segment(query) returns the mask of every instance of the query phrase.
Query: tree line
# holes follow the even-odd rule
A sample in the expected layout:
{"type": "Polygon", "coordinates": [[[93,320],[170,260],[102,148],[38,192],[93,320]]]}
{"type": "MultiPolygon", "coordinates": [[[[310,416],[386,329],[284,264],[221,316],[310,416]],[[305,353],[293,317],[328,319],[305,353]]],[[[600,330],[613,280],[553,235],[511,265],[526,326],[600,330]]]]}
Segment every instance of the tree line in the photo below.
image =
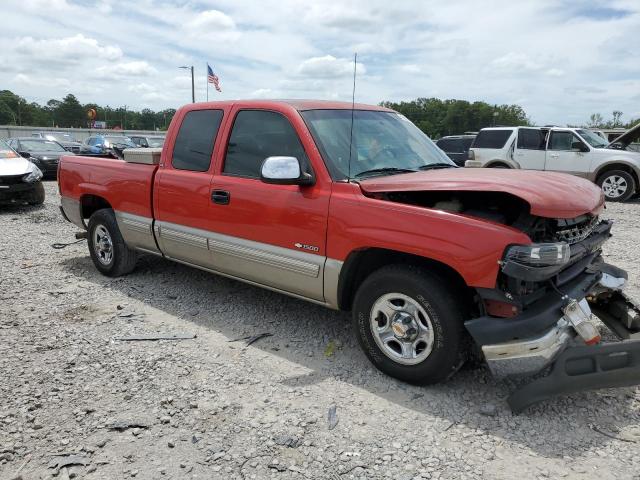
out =
{"type": "Polygon", "coordinates": [[[87,112],[93,108],[97,114],[94,120],[106,122],[107,128],[116,128],[134,130],[166,130],[176,110],[172,109],[166,109],[159,111],[144,109],[140,111],[132,111],[123,106],[116,107],[100,106],[94,103],[81,104],[73,94],[66,95],[62,100],[54,99],[49,100],[44,106],[34,102],[30,102],[8,90],[0,90],[0,125],[17,125],[22,126],[86,128],[91,124],[87,112]]]}
{"type": "Polygon", "coordinates": [[[524,126],[532,124],[523,108],[517,105],[492,105],[481,101],[471,102],[453,99],[442,100],[437,98],[419,98],[412,101],[395,103],[391,102],[383,102],[379,105],[396,110],[408,118],[430,137],[436,139],[442,136],[460,134],[469,131],[477,132],[482,128],[494,126],[524,126]]]}
{"type": "Polygon", "coordinates": [[[586,124],[587,127],[592,128],[604,129],[617,128],[623,128],[628,129],[637,124],[640,123],[640,118],[632,119],[628,122],[622,121],[623,112],[618,110],[614,110],[610,119],[606,120],[604,118],[600,113],[595,113],[591,114],[586,124]]]}
{"type": "MultiPolygon", "coordinates": [[[[46,127],[64,127],[87,128],[90,121],[86,113],[93,108],[97,114],[95,120],[106,122],[108,128],[151,130],[166,130],[175,113],[175,109],[131,111],[124,106],[117,107],[101,106],[94,103],[81,104],[73,94],[67,94],[62,100],[52,99],[44,105],[28,101],[8,90],[0,90],[0,125],[16,125],[46,127]]],[[[442,100],[437,98],[418,98],[411,101],[394,102],[382,101],[380,105],[396,110],[407,117],[429,136],[435,139],[447,135],[461,134],[468,131],[478,131],[482,128],[493,126],[522,126],[531,125],[531,121],[522,107],[518,105],[493,105],[480,101],[471,102],[453,99],[442,100]]],[[[620,127],[629,128],[640,121],[636,119],[625,123],[622,119],[622,111],[615,110],[610,120],[605,120],[600,113],[592,114],[583,126],[591,128],[613,128],[620,127]]]]}

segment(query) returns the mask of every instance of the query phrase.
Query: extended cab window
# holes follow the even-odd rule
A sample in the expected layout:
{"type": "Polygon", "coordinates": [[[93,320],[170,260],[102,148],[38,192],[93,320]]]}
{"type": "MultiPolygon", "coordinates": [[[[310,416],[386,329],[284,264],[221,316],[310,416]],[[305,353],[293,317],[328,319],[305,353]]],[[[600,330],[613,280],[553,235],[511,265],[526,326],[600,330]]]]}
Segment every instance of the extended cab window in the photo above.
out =
{"type": "Polygon", "coordinates": [[[546,131],[538,129],[532,129],[522,128],[518,130],[517,149],[540,150],[545,150],[546,131]]]}
{"type": "Polygon", "coordinates": [[[475,148],[500,149],[504,147],[507,141],[512,134],[512,130],[482,130],[477,136],[472,146],[475,148]]]}
{"type": "Polygon", "coordinates": [[[548,150],[564,151],[568,151],[575,150],[579,149],[582,144],[581,140],[577,136],[571,132],[567,131],[552,131],[548,150]]]}
{"type": "Polygon", "coordinates": [[[177,135],[173,153],[172,166],[176,169],[203,172],[208,170],[216,138],[223,115],[223,110],[195,110],[187,113],[184,118],[177,135]]]}
{"type": "Polygon", "coordinates": [[[237,114],[230,137],[223,170],[225,174],[254,178],[259,178],[261,165],[266,158],[272,156],[286,156],[297,157],[302,163],[306,158],[303,147],[295,131],[287,119],[279,113],[267,111],[245,110],[237,114]]]}

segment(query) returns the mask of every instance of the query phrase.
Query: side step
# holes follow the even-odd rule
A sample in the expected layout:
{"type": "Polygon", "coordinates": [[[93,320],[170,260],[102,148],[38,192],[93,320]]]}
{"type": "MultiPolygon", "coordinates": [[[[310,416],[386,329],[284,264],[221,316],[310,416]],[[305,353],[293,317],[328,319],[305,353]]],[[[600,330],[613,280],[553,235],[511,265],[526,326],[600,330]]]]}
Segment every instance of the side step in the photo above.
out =
{"type": "Polygon", "coordinates": [[[640,341],[629,340],[616,343],[610,343],[591,346],[577,346],[568,348],[558,356],[547,376],[537,379],[514,392],[507,400],[510,407],[514,413],[519,413],[534,404],[560,394],[565,394],[594,389],[624,387],[640,384],[640,341]]]}

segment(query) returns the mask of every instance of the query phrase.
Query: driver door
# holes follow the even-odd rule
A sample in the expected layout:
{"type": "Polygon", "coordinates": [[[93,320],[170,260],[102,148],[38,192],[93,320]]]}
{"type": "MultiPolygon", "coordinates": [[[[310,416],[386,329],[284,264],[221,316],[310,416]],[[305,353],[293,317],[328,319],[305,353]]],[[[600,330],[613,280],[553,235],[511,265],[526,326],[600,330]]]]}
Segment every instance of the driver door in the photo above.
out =
{"type": "Polygon", "coordinates": [[[209,240],[209,247],[212,251],[215,270],[267,286],[320,301],[324,299],[323,285],[328,211],[331,185],[316,170],[316,184],[307,186],[266,184],[260,180],[261,165],[265,158],[272,156],[293,156],[310,166],[309,148],[305,148],[299,132],[283,112],[254,109],[240,109],[236,107],[232,113],[233,123],[227,132],[228,144],[214,175],[211,188],[211,212],[212,230],[217,233],[209,240]]]}
{"type": "Polygon", "coordinates": [[[586,144],[571,131],[563,130],[551,130],[546,155],[545,170],[561,172],[586,177],[590,171],[589,148],[586,144]]]}

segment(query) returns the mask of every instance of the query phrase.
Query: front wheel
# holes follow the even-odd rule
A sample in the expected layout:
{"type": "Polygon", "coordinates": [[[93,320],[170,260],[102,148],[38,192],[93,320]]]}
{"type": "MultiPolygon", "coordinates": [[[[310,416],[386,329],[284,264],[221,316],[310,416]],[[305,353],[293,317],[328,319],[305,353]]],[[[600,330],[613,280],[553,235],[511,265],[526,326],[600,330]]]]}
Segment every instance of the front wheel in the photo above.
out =
{"type": "Polygon", "coordinates": [[[370,361],[381,371],[391,376],[409,383],[422,385],[436,383],[447,379],[457,371],[464,361],[464,345],[463,314],[459,306],[465,303],[459,298],[455,298],[453,288],[439,276],[409,265],[391,265],[374,272],[362,283],[354,299],[353,312],[354,327],[360,344],[370,361]]]}
{"type": "Polygon", "coordinates": [[[137,256],[136,252],[127,246],[121,234],[112,209],[101,209],[92,214],[89,221],[88,230],[88,244],[91,258],[96,268],[103,274],[107,276],[114,277],[124,275],[131,272],[135,267],[137,256]]]}
{"type": "Polygon", "coordinates": [[[635,193],[636,187],[636,183],[634,177],[627,172],[620,170],[614,170],[603,173],[598,179],[597,184],[601,187],[607,201],[618,202],[622,202],[627,200],[635,193]]]}

